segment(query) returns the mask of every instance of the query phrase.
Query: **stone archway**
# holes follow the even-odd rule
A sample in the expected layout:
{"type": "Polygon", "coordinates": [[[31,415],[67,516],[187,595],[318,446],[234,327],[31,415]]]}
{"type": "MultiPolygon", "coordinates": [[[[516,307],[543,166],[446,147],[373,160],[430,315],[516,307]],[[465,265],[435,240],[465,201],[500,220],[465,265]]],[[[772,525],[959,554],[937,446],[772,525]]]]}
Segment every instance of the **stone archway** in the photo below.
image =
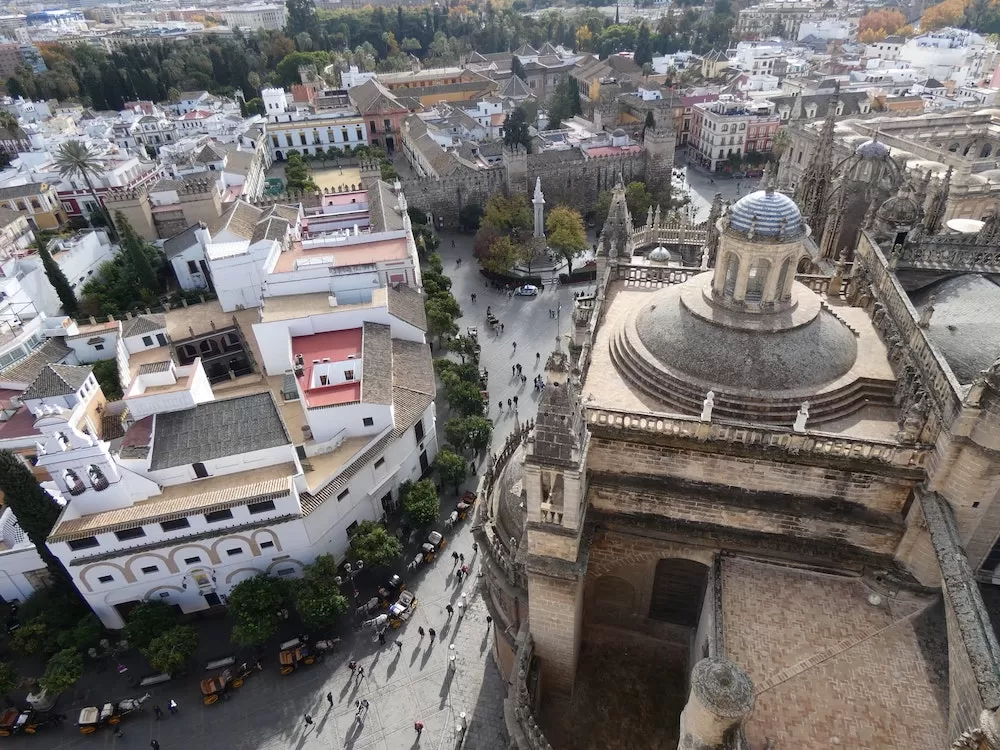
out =
{"type": "Polygon", "coordinates": [[[694,629],[698,627],[709,576],[709,567],[693,560],[675,558],[660,559],[656,566],[653,582],[648,615],[652,619],[694,629]]]}

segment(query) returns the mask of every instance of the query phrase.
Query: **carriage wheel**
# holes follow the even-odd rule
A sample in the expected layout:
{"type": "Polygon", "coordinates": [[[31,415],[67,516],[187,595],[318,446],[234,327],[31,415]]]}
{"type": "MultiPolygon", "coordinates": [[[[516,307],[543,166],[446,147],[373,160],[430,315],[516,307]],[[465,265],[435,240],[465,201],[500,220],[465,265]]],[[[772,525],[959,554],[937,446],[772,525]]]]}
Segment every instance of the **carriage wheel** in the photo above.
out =
{"type": "Polygon", "coordinates": [[[244,684],[244,680],[241,678],[236,678],[231,683],[231,687],[234,689],[238,689],[244,684]]]}
{"type": "Polygon", "coordinates": [[[11,736],[12,732],[10,730],[4,729],[0,729],[0,736],[11,736]]]}
{"type": "Polygon", "coordinates": [[[80,728],[80,733],[87,735],[92,734],[97,731],[95,726],[90,725],[88,726],[84,726],[80,728]]]}
{"type": "Polygon", "coordinates": [[[37,731],[37,726],[35,725],[29,725],[24,728],[24,732],[27,734],[35,734],[37,731]]]}
{"type": "Polygon", "coordinates": [[[292,672],[294,668],[288,665],[280,667],[280,674],[284,675],[288,675],[292,672]]]}
{"type": "Polygon", "coordinates": [[[217,702],[219,698],[218,694],[206,695],[203,700],[205,705],[211,705],[217,702]]]}
{"type": "Polygon", "coordinates": [[[312,665],[315,661],[315,657],[312,656],[308,656],[303,660],[305,664],[310,665],[312,665]]]}
{"type": "Polygon", "coordinates": [[[113,715],[108,719],[108,723],[112,725],[117,725],[121,723],[122,717],[117,715],[113,715]]]}

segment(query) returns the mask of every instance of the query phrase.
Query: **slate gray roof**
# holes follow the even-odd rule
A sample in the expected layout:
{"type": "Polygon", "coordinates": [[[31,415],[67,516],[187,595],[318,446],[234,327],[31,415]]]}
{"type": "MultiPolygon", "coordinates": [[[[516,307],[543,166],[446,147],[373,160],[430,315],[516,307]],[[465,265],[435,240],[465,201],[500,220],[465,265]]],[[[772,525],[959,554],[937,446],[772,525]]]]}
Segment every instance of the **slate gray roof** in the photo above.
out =
{"type": "Polygon", "coordinates": [[[27,197],[40,194],[43,190],[48,187],[48,183],[28,183],[30,184],[12,186],[0,189],[0,200],[6,200],[27,197]]]}
{"type": "Polygon", "coordinates": [[[257,223],[251,236],[250,240],[251,244],[255,243],[262,240],[268,240],[281,241],[285,236],[289,229],[289,222],[281,217],[272,216],[257,223]]]}
{"type": "Polygon", "coordinates": [[[164,241],[163,248],[166,258],[170,260],[198,243],[196,231],[199,228],[199,224],[194,224],[182,232],[164,241]]]}
{"type": "Polygon", "coordinates": [[[213,143],[207,143],[195,157],[196,161],[204,163],[208,163],[216,161],[220,161],[224,159],[226,155],[224,151],[213,143]]]}
{"type": "Polygon", "coordinates": [[[264,211],[242,200],[237,200],[229,210],[222,215],[211,232],[213,236],[227,229],[231,232],[245,239],[250,240],[264,211]]]}
{"type": "Polygon", "coordinates": [[[518,76],[510,76],[501,86],[498,92],[498,96],[517,99],[521,99],[529,97],[533,95],[527,85],[518,76]]]}
{"type": "Polygon", "coordinates": [[[294,224],[298,221],[300,208],[299,205],[278,204],[274,204],[262,212],[261,219],[272,216],[276,216],[285,219],[290,225],[294,224]]]}
{"type": "Polygon", "coordinates": [[[40,399],[75,394],[87,379],[93,370],[91,366],[81,366],[50,364],[45,366],[39,374],[21,395],[21,399],[40,399]]]}
{"type": "Polygon", "coordinates": [[[373,231],[394,231],[403,229],[403,218],[401,213],[398,209],[398,199],[390,185],[379,179],[368,192],[369,196],[369,214],[373,231]]]}
{"type": "Polygon", "coordinates": [[[73,351],[65,343],[62,338],[51,338],[25,358],[0,371],[0,379],[21,383],[30,384],[35,380],[47,365],[61,362],[73,351]]]}
{"type": "Polygon", "coordinates": [[[393,365],[392,356],[392,340],[389,326],[365,321],[363,328],[362,352],[364,367],[362,382],[361,401],[365,403],[382,404],[392,404],[393,365]]]}
{"type": "Polygon", "coordinates": [[[203,403],[187,410],[157,414],[155,418],[151,464],[151,471],[212,460],[290,444],[290,440],[270,391],[203,403]]]}
{"type": "Polygon", "coordinates": [[[934,310],[927,331],[931,340],[945,358],[960,383],[965,384],[973,382],[981,371],[988,368],[1000,355],[1000,328],[992,323],[1000,306],[1000,286],[980,274],[966,274],[936,282],[909,294],[912,303],[919,313],[932,294],[936,297],[934,310]]]}
{"type": "Polygon", "coordinates": [[[148,315],[139,315],[129,320],[122,321],[122,338],[128,338],[133,336],[149,334],[156,331],[160,331],[166,329],[166,319],[164,314],[150,314],[148,315]]]}
{"type": "Polygon", "coordinates": [[[532,453],[536,460],[548,463],[567,464],[572,462],[579,443],[574,430],[576,423],[576,403],[579,397],[576,388],[568,382],[566,377],[557,377],[547,384],[539,401],[535,427],[532,453]]]}
{"type": "Polygon", "coordinates": [[[423,297],[422,293],[405,284],[387,287],[387,303],[389,314],[424,331],[428,330],[423,297]]]}
{"type": "Polygon", "coordinates": [[[433,397],[435,393],[435,377],[430,349],[427,344],[399,339],[392,339],[392,369],[393,385],[397,388],[402,388],[433,397]]]}

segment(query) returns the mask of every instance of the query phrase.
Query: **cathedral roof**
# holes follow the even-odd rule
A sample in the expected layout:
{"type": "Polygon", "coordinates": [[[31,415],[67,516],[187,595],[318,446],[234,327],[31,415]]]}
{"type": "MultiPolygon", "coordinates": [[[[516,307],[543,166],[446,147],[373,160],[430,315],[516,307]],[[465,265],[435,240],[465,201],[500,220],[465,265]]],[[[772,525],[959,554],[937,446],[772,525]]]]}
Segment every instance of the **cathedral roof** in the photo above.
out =
{"type": "Polygon", "coordinates": [[[752,228],[754,237],[763,238],[772,238],[780,236],[784,239],[791,239],[803,236],[806,230],[800,211],[793,200],[780,192],[767,190],[758,190],[742,198],[733,205],[730,217],[729,228],[740,233],[749,235],[752,228]]]}
{"type": "Polygon", "coordinates": [[[890,150],[888,146],[877,140],[872,139],[862,143],[856,148],[855,153],[859,156],[870,159],[881,159],[889,156],[890,150]]]}

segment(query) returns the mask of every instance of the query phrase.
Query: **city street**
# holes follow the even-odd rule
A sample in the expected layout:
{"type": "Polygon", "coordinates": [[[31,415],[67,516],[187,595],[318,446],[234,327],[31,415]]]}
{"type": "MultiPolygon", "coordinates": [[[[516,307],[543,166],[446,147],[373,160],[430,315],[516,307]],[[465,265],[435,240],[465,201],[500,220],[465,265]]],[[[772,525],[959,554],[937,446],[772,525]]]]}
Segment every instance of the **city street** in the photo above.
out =
{"type": "MultiPolygon", "coordinates": [[[[707,218],[716,193],[721,193],[724,203],[732,203],[748,193],[758,189],[760,180],[756,178],[731,179],[727,176],[716,176],[701,169],[686,166],[686,156],[684,150],[678,150],[676,154],[675,169],[684,172],[683,187],[690,196],[694,222],[701,222],[707,218]]],[[[681,186],[680,181],[675,181],[675,185],[681,186]]]]}

